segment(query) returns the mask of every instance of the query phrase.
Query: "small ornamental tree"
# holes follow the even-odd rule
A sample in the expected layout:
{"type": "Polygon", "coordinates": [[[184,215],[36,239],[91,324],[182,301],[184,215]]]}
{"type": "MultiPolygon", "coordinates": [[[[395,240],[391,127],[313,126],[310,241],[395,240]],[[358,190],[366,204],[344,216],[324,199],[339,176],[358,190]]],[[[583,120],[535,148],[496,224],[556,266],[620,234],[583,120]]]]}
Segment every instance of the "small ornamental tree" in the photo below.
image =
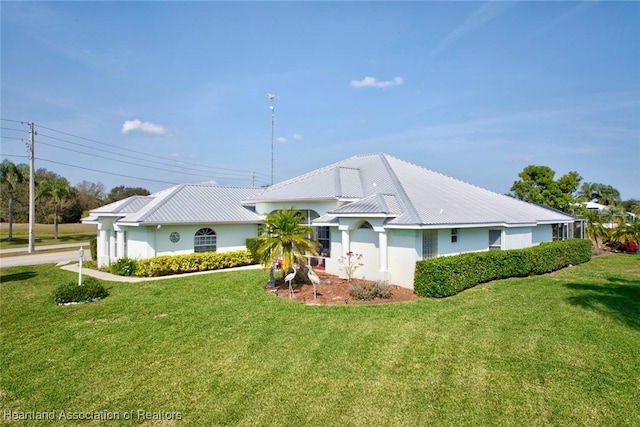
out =
{"type": "Polygon", "coordinates": [[[347,280],[350,282],[354,275],[356,270],[365,265],[362,261],[363,255],[348,251],[345,256],[338,257],[338,261],[342,266],[340,269],[344,271],[347,277],[347,280]]]}
{"type": "Polygon", "coordinates": [[[274,262],[280,258],[282,267],[283,275],[287,273],[297,258],[304,258],[308,252],[317,256],[317,252],[315,248],[318,246],[318,242],[309,237],[313,232],[312,227],[305,225],[303,215],[297,210],[292,208],[273,212],[267,216],[264,223],[260,234],[257,239],[257,251],[260,262],[266,267],[271,266],[274,262]]]}

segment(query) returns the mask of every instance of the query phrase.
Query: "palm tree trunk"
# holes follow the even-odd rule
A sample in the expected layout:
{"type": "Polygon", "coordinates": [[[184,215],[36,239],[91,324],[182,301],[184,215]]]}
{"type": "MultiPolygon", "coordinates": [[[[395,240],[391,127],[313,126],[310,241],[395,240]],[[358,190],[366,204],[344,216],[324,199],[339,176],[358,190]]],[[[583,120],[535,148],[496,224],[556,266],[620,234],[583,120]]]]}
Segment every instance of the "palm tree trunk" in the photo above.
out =
{"type": "Polygon", "coordinates": [[[54,215],[54,239],[57,240],[58,238],[58,212],[59,210],[58,203],[55,204],[54,215]]]}
{"type": "Polygon", "coordinates": [[[14,197],[13,192],[9,192],[8,197],[8,221],[9,225],[8,230],[8,241],[13,241],[13,230],[12,232],[13,224],[13,215],[14,197]]]}

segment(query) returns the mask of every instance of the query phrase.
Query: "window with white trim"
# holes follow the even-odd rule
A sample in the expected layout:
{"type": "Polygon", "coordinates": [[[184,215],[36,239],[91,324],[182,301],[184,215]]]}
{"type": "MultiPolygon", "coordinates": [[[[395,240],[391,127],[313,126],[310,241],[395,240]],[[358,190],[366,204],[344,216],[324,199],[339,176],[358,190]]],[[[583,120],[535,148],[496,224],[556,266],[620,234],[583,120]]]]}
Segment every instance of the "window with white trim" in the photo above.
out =
{"type": "Polygon", "coordinates": [[[194,252],[198,253],[203,252],[215,252],[217,248],[217,238],[216,234],[212,229],[208,228],[201,228],[195,233],[194,240],[194,252]]]}
{"type": "Polygon", "coordinates": [[[423,251],[422,258],[427,259],[436,258],[438,255],[438,230],[423,230],[423,243],[422,241],[423,251]]]}
{"type": "Polygon", "coordinates": [[[453,228],[452,230],[451,228],[451,243],[457,243],[458,241],[458,230],[457,228],[453,228]]]}
{"type": "Polygon", "coordinates": [[[502,231],[500,230],[489,230],[489,250],[501,250],[502,248],[501,238],[502,236],[502,231]]]}

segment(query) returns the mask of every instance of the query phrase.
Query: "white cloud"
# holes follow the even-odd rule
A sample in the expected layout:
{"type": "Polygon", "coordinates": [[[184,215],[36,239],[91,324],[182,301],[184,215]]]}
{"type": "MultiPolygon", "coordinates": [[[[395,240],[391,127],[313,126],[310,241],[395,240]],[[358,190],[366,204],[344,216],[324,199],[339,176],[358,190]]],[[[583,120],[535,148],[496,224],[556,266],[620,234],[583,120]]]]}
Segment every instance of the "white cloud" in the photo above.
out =
{"type": "Polygon", "coordinates": [[[138,130],[150,135],[163,135],[168,133],[168,130],[164,127],[160,125],[155,124],[148,122],[142,122],[137,119],[133,120],[128,120],[123,123],[121,132],[124,134],[129,133],[127,132],[138,130]]]}
{"type": "Polygon", "coordinates": [[[367,76],[361,80],[352,80],[349,85],[354,88],[374,87],[379,88],[385,88],[393,86],[401,85],[405,82],[402,77],[396,77],[392,80],[384,81],[379,81],[374,77],[367,76]]]}
{"type": "Polygon", "coordinates": [[[281,143],[286,143],[288,140],[286,138],[282,137],[278,137],[276,140],[276,142],[281,143]]]}
{"type": "Polygon", "coordinates": [[[299,134],[294,134],[293,137],[293,139],[297,141],[301,141],[303,140],[303,136],[299,134]]]}

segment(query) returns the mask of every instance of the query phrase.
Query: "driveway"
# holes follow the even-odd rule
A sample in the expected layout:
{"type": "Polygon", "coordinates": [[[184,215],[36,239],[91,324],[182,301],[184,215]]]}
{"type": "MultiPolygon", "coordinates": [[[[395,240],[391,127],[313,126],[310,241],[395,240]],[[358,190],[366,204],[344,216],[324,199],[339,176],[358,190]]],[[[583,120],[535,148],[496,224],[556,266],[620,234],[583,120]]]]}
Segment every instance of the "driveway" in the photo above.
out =
{"type": "Polygon", "coordinates": [[[84,255],[83,259],[87,261],[91,259],[88,242],[81,244],[70,244],[43,246],[36,247],[34,253],[28,254],[26,248],[17,248],[0,250],[0,268],[29,265],[66,262],[79,260],[79,249],[82,245],[84,249],[84,255]],[[22,255],[14,255],[7,257],[2,255],[9,253],[19,253],[17,252],[25,253],[22,255]],[[43,251],[64,249],[69,248],[67,251],[53,252],[43,252],[43,251]]]}

